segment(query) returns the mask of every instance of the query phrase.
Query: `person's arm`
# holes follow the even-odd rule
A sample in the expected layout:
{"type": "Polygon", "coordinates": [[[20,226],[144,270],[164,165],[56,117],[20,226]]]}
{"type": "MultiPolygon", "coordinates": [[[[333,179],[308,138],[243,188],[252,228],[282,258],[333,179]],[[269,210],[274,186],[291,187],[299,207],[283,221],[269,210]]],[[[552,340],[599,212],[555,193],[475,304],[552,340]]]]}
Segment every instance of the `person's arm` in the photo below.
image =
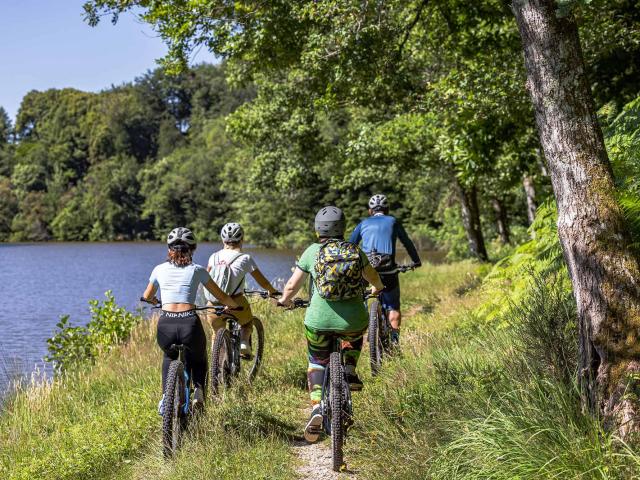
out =
{"type": "Polygon", "coordinates": [[[378,273],[369,263],[364,267],[362,276],[367,282],[373,286],[372,293],[376,294],[383,290],[384,286],[378,273]]]}
{"type": "Polygon", "coordinates": [[[296,267],[292,275],[286,284],[283,290],[283,293],[279,300],[279,303],[288,306],[290,305],[292,300],[298,292],[304,283],[306,279],[308,274],[302,270],[298,267],[296,267]]]}
{"type": "Polygon", "coordinates": [[[230,296],[223,292],[213,280],[213,279],[209,278],[209,279],[204,286],[208,291],[212,294],[222,303],[230,307],[237,307],[239,306],[230,296]]]}
{"type": "Polygon", "coordinates": [[[421,261],[416,248],[414,244],[409,237],[401,223],[397,220],[395,224],[397,231],[398,238],[406,249],[411,259],[415,266],[421,266],[421,261]]]}
{"type": "Polygon", "coordinates": [[[251,274],[254,278],[258,284],[260,286],[267,291],[272,295],[278,293],[278,292],[270,283],[267,279],[261,272],[257,267],[256,269],[251,272],[251,274]]]}
{"type": "Polygon", "coordinates": [[[159,301],[155,296],[155,294],[157,290],[157,286],[150,282],[146,288],[142,296],[142,297],[150,303],[156,304],[160,302],[159,301]]]}
{"type": "Polygon", "coordinates": [[[355,228],[352,233],[349,240],[352,243],[359,244],[362,238],[361,237],[361,223],[359,223],[355,228]]]}
{"type": "Polygon", "coordinates": [[[210,273],[212,269],[211,265],[209,265],[206,267],[206,271],[209,273],[210,273]]]}

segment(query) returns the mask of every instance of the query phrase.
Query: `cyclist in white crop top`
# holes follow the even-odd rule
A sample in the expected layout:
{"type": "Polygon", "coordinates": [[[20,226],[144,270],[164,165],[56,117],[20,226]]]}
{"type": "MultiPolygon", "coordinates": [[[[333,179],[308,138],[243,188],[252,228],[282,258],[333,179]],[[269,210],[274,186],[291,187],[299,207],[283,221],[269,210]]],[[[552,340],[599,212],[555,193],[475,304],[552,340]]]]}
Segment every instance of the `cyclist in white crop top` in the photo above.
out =
{"type": "MultiPolygon", "coordinates": [[[[207,358],[206,335],[199,317],[195,309],[195,297],[200,283],[223,304],[232,307],[238,307],[237,303],[217,286],[203,267],[192,262],[192,256],[197,244],[193,234],[188,228],[178,227],[170,232],[167,239],[168,249],[168,257],[166,262],[155,267],[151,274],[148,285],[143,295],[144,299],[153,303],[159,303],[155,295],[159,287],[162,301],[162,310],[157,327],[157,341],[164,353],[162,368],[162,388],[164,392],[170,362],[178,357],[178,352],[171,346],[181,344],[185,345],[185,368],[189,373],[195,384],[194,395],[195,402],[204,402],[204,393],[207,370],[207,358]]],[[[159,413],[162,414],[162,399],[159,406],[159,413]]]]}

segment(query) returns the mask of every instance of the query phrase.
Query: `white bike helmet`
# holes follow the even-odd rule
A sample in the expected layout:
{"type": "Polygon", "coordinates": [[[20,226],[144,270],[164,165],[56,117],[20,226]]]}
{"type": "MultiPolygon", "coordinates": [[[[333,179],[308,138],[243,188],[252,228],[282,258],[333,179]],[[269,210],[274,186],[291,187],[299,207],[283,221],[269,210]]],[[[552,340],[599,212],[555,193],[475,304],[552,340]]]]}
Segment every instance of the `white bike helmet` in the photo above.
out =
{"type": "Polygon", "coordinates": [[[167,245],[170,247],[177,244],[185,244],[191,248],[195,248],[197,242],[194,235],[190,229],[183,227],[176,227],[168,234],[167,241],[167,245]]]}
{"type": "Polygon", "coordinates": [[[369,199],[368,205],[369,209],[374,210],[384,210],[389,208],[388,200],[386,196],[382,194],[375,194],[369,199]]]}
{"type": "Polygon", "coordinates": [[[232,222],[224,225],[222,229],[220,234],[223,242],[228,243],[237,243],[241,241],[244,236],[244,232],[242,227],[239,223],[232,222]]]}

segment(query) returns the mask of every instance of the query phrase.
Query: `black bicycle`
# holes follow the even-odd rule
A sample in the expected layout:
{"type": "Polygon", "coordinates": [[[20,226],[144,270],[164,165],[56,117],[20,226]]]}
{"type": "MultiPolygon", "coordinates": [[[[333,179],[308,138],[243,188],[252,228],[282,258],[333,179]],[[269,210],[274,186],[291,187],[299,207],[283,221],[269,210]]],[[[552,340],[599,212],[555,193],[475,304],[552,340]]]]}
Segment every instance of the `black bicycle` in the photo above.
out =
{"type": "MultiPolygon", "coordinates": [[[[324,432],[331,436],[332,450],[332,465],[334,471],[341,471],[344,466],[344,446],[347,436],[348,429],[353,425],[353,413],[351,393],[345,369],[345,358],[340,334],[335,332],[319,332],[329,336],[332,347],[328,365],[325,369],[322,388],[321,401],[321,414],[323,418],[322,424],[324,432]]],[[[290,309],[305,308],[309,305],[308,301],[296,298],[290,307],[284,307],[290,309]]]]}
{"type": "MultiPolygon", "coordinates": [[[[391,337],[392,328],[388,316],[388,312],[381,303],[378,295],[372,295],[369,290],[365,294],[365,302],[368,302],[369,321],[368,332],[368,339],[370,354],[370,363],[372,374],[376,375],[381,368],[384,356],[388,355],[392,352],[393,348],[391,337]]],[[[405,272],[416,269],[416,265],[399,265],[392,271],[387,273],[405,272]]]]}
{"type": "Polygon", "coordinates": [[[222,309],[215,314],[222,316],[226,321],[226,327],[218,330],[212,343],[211,356],[211,365],[209,382],[211,392],[214,397],[218,395],[222,389],[230,386],[234,378],[238,378],[242,370],[246,370],[248,382],[251,382],[257,374],[262,362],[264,350],[264,326],[258,317],[252,317],[253,329],[250,340],[254,353],[250,355],[241,355],[241,327],[236,317],[230,311],[222,309]]]}

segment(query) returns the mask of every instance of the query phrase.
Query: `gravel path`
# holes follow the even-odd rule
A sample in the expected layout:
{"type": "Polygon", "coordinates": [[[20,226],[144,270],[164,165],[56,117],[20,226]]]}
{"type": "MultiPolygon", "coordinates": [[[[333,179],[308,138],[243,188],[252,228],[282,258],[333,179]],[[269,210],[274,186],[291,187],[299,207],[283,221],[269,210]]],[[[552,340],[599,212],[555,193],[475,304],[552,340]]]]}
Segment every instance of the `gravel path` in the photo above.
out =
{"type": "Polygon", "coordinates": [[[332,457],[330,439],[323,440],[314,444],[310,444],[303,440],[297,441],[294,445],[294,452],[300,460],[300,464],[297,469],[300,478],[304,480],[327,480],[350,479],[358,479],[357,473],[347,471],[339,473],[332,470],[332,457]]]}

